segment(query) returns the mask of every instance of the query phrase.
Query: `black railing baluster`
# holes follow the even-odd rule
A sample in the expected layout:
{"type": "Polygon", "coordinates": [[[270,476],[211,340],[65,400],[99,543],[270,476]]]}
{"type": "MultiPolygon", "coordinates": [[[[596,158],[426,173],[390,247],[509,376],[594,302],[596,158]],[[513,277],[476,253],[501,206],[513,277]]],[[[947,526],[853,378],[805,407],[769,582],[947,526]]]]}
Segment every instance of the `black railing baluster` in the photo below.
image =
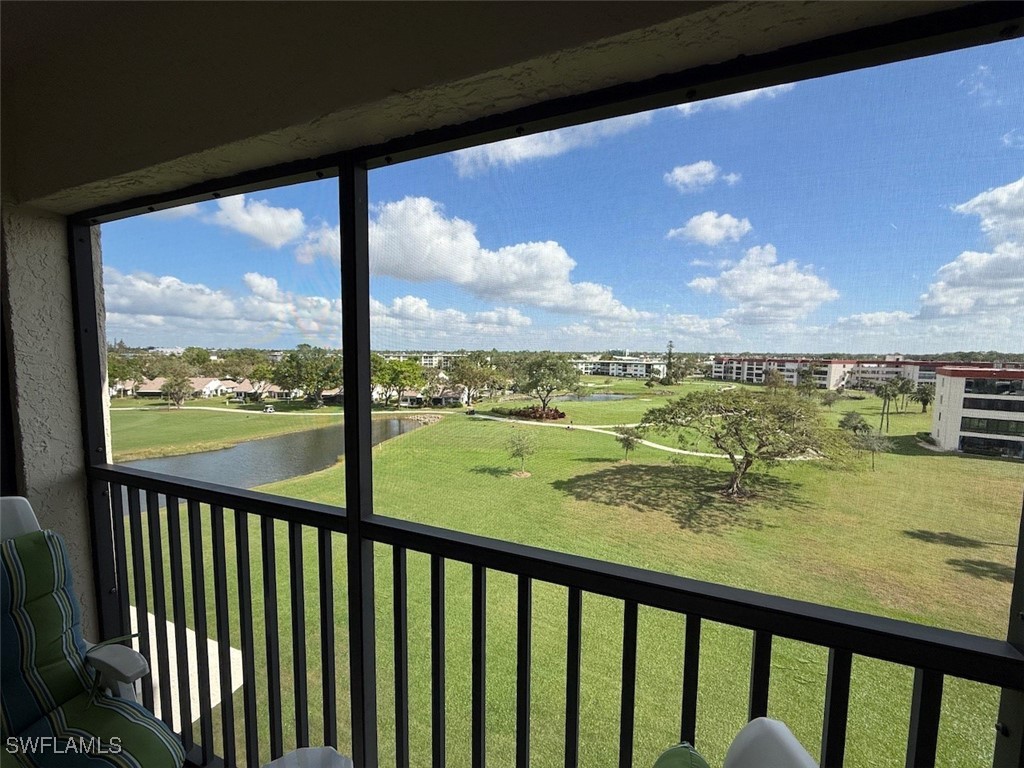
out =
{"type": "Polygon", "coordinates": [[[213,753],[213,741],[211,683],[210,676],[205,577],[206,561],[203,549],[202,519],[199,502],[190,499],[187,503],[188,511],[190,560],[192,581],[192,596],[198,667],[199,714],[200,724],[200,753],[203,765],[210,761],[213,753]]]}
{"type": "Polygon", "coordinates": [[[437,555],[431,555],[431,647],[432,689],[431,693],[432,707],[432,768],[444,768],[446,761],[446,710],[445,659],[445,560],[437,555]]]}
{"type": "Polygon", "coordinates": [[[770,681],[772,642],[773,634],[759,630],[754,632],[752,655],[748,713],[748,720],[767,716],[770,681]]]}
{"type": "Polygon", "coordinates": [[[111,483],[109,487],[112,511],[113,548],[115,559],[115,570],[120,621],[118,629],[118,636],[125,636],[131,634],[130,619],[130,599],[127,560],[127,553],[128,541],[126,537],[124,504],[123,495],[125,491],[124,487],[119,484],[111,483]]]}
{"type": "Polygon", "coordinates": [[[176,653],[175,664],[177,669],[179,718],[180,729],[183,745],[188,752],[193,745],[191,698],[191,687],[184,682],[191,679],[187,649],[187,624],[184,594],[184,573],[182,552],[180,519],[181,511],[179,499],[169,495],[166,499],[166,507],[168,538],[169,578],[171,586],[172,610],[176,653]]]}
{"type": "Polygon", "coordinates": [[[248,525],[249,515],[241,509],[235,509],[235,528],[238,598],[240,622],[240,641],[243,663],[242,695],[243,700],[246,765],[258,767],[260,763],[259,759],[258,718],[256,680],[255,643],[252,615],[252,595],[249,532],[248,525]]]}
{"type": "Polygon", "coordinates": [[[565,727],[565,768],[576,768],[578,761],[580,709],[581,630],[582,608],[582,594],[579,588],[570,588],[568,592],[567,613],[566,694],[565,727]]]}
{"type": "Polygon", "coordinates": [[[410,759],[409,748],[408,655],[407,598],[407,557],[405,548],[395,546],[393,550],[393,600],[394,622],[394,668],[396,759],[396,768],[408,768],[410,759]]]}
{"type": "Polygon", "coordinates": [[[842,768],[844,761],[852,664],[852,655],[849,651],[830,648],[829,652],[821,751],[821,768],[842,768]]]}
{"type": "Polygon", "coordinates": [[[318,534],[319,578],[321,651],[324,730],[324,745],[338,747],[335,645],[333,565],[333,535],[331,530],[320,528],[318,534]]]}
{"type": "Polygon", "coordinates": [[[283,753],[283,731],[281,697],[280,656],[280,645],[278,615],[276,558],[274,519],[265,515],[261,520],[261,544],[263,563],[263,575],[265,630],[267,665],[267,690],[269,717],[270,750],[272,760],[281,757],[283,753]]]}
{"type": "Polygon", "coordinates": [[[530,761],[530,719],[532,652],[532,579],[521,575],[518,580],[517,633],[517,686],[516,709],[516,768],[528,768],[530,761]]]}
{"type": "MultiPolygon", "coordinates": [[[[134,580],[134,593],[139,649],[152,668],[153,660],[149,629],[145,558],[141,527],[142,523],[140,489],[130,487],[128,494],[131,546],[132,550],[132,565],[134,580]]],[[[145,675],[142,679],[142,704],[151,711],[154,709],[154,696],[152,675],[145,675]]]]}
{"type": "Polygon", "coordinates": [[[168,645],[166,600],[162,551],[162,528],[159,507],[159,495],[152,490],[146,493],[146,503],[150,552],[151,581],[153,596],[153,611],[155,619],[155,636],[157,648],[160,712],[161,719],[170,726],[173,721],[171,701],[169,651],[168,645]]]}
{"type": "Polygon", "coordinates": [[[486,569],[480,565],[474,565],[472,569],[472,711],[471,756],[473,768],[484,768],[486,763],[486,569]]]}
{"type": "Polygon", "coordinates": [[[635,707],[636,664],[637,652],[637,630],[638,608],[636,601],[627,600],[624,605],[620,723],[619,768],[631,768],[633,761],[633,750],[635,707]]]}
{"type": "Polygon", "coordinates": [[[906,760],[906,768],[932,768],[935,764],[944,680],[941,673],[930,670],[915,668],[906,760]]]}
{"type": "Polygon", "coordinates": [[[293,675],[297,748],[309,746],[308,698],[307,690],[306,665],[307,652],[306,643],[302,525],[292,522],[289,526],[289,552],[292,638],[293,675]]]}
{"type": "Polygon", "coordinates": [[[234,765],[236,761],[233,690],[231,664],[230,621],[227,587],[226,560],[226,548],[223,507],[211,506],[212,553],[218,654],[220,701],[223,743],[222,747],[224,764],[228,766],[234,765]]]}
{"type": "Polygon", "coordinates": [[[701,616],[687,613],[685,620],[684,653],[680,734],[680,740],[695,745],[697,704],[698,700],[701,632],[701,616]]]}

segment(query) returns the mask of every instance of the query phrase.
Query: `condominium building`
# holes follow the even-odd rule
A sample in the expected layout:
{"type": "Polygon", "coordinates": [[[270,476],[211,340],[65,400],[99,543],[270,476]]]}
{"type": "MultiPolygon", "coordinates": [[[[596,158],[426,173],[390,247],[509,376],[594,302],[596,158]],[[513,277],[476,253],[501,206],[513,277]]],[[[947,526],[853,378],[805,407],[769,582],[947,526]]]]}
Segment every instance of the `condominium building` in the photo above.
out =
{"type": "Polygon", "coordinates": [[[571,361],[580,373],[584,375],[636,378],[663,378],[667,371],[667,364],[662,360],[652,360],[636,357],[617,356],[610,359],[591,359],[587,358],[575,359],[571,361]]]}
{"type": "Polygon", "coordinates": [[[869,389],[900,377],[910,380],[915,385],[936,384],[936,371],[943,367],[967,366],[984,369],[1003,368],[1019,369],[1021,364],[1013,363],[934,361],[907,360],[894,355],[881,360],[750,357],[717,357],[713,360],[711,377],[720,380],[764,384],[765,373],[775,368],[781,372],[787,384],[793,385],[797,383],[800,371],[810,369],[813,373],[815,382],[819,388],[828,389],[848,388],[869,389]]]}
{"type": "Polygon", "coordinates": [[[949,366],[938,369],[936,379],[936,397],[933,413],[932,437],[941,449],[978,453],[1024,459],[1024,370],[995,369],[964,366],[949,366]]]}

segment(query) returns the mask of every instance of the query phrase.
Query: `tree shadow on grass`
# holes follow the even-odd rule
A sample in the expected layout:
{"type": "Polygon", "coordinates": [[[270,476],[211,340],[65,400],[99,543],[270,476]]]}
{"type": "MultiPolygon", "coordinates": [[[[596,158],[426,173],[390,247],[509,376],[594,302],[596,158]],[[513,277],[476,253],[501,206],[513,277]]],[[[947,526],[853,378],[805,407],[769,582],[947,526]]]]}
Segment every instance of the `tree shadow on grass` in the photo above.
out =
{"type": "Polygon", "coordinates": [[[903,535],[926,543],[939,544],[962,548],[985,548],[989,543],[963,536],[947,531],[941,532],[926,530],[902,530],[903,535]]]}
{"type": "Polygon", "coordinates": [[[1014,578],[1014,568],[1004,564],[993,561],[966,559],[947,559],[946,563],[962,573],[981,579],[990,579],[1001,582],[1012,583],[1014,578]]]}
{"type": "Polygon", "coordinates": [[[797,485],[787,480],[762,474],[750,475],[744,480],[749,495],[738,499],[725,496],[720,492],[728,483],[731,472],[690,465],[657,466],[622,463],[590,473],[552,482],[554,488],[579,500],[628,509],[641,513],[655,513],[669,516],[683,529],[698,533],[719,533],[730,528],[744,528],[758,530],[772,526],[763,519],[765,511],[799,511],[811,506],[795,494],[797,485]]]}
{"type": "Polygon", "coordinates": [[[488,475],[494,477],[503,477],[511,475],[513,469],[507,468],[481,465],[471,468],[470,471],[476,474],[488,475]]]}

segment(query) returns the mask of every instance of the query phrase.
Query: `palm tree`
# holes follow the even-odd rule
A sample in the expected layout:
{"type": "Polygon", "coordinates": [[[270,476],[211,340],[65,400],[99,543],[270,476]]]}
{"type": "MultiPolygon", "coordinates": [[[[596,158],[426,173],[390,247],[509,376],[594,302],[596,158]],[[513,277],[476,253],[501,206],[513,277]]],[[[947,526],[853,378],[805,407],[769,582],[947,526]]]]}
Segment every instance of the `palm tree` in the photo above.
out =
{"type": "Polygon", "coordinates": [[[927,413],[928,405],[932,403],[935,399],[935,384],[920,384],[910,397],[910,399],[921,404],[922,408],[922,413],[927,413]]]}
{"type": "Polygon", "coordinates": [[[885,382],[875,387],[875,395],[882,399],[882,406],[879,430],[880,433],[884,427],[888,433],[889,427],[889,419],[892,401],[898,396],[897,388],[893,382],[885,382]]]}

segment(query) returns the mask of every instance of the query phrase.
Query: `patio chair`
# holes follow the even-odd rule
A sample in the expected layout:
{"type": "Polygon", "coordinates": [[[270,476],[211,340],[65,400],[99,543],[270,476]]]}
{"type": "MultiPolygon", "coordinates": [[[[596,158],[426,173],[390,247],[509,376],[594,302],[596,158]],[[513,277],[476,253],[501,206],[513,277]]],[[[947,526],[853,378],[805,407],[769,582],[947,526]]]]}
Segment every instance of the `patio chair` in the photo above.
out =
{"type": "MultiPolygon", "coordinates": [[[[726,753],[722,768],[817,768],[817,763],[804,748],[784,723],[768,718],[761,717],[750,721],[735,737],[726,753]]],[[[668,750],[660,756],[653,768],[708,768],[707,762],[689,744],[684,742],[668,750]]]]}
{"type": "Polygon", "coordinates": [[[182,745],[170,728],[134,700],[133,682],[149,672],[147,661],[132,649],[118,645],[90,646],[82,636],[79,604],[73,588],[70,565],[64,539],[54,531],[41,530],[28,500],[20,497],[1,497],[0,502],[0,629],[2,692],[2,733],[6,752],[13,745],[19,764],[41,768],[139,765],[148,768],[180,768],[185,760],[182,745]]]}

